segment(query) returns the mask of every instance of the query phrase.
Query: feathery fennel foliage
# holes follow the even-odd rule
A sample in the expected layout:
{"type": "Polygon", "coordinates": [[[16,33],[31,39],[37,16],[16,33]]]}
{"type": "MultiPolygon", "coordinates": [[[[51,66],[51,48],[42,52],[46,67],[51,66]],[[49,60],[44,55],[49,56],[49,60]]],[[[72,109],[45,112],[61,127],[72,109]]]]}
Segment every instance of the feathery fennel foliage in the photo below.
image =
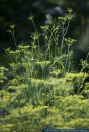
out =
{"type": "MultiPolygon", "coordinates": [[[[41,32],[36,32],[31,35],[31,45],[29,46],[25,44],[23,45],[19,45],[16,50],[7,49],[6,51],[11,61],[8,69],[4,67],[0,66],[0,131],[7,132],[17,131],[26,132],[37,132],[35,131],[41,132],[44,128],[53,129],[84,129],[89,128],[89,83],[84,80],[89,77],[88,73],[83,72],[83,69],[85,69],[85,64],[80,73],[73,73],[73,68],[72,57],[73,53],[71,49],[71,45],[76,41],[70,38],[66,38],[66,34],[67,34],[70,22],[72,18],[71,10],[70,9],[68,15],[64,17],[59,18],[55,23],[53,19],[49,25],[41,26],[41,32]],[[43,39],[44,46],[40,45],[40,39],[43,39]],[[62,38],[60,41],[60,34],[62,34],[62,38]]],[[[12,31],[13,38],[16,46],[16,42],[14,38],[14,34],[12,31]]],[[[11,26],[12,30],[14,32],[14,26],[11,26]]],[[[32,17],[29,19],[34,22],[32,17]]]]}

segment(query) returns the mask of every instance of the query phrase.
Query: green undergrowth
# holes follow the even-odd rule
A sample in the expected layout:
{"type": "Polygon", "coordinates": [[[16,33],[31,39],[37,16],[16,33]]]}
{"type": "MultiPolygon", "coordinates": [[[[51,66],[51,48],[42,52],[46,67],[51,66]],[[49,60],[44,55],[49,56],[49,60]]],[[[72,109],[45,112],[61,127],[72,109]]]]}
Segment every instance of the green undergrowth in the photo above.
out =
{"type": "MultiPolygon", "coordinates": [[[[5,66],[0,66],[0,132],[37,132],[35,131],[41,132],[44,128],[51,129],[89,129],[89,81],[88,83],[89,74],[84,71],[88,66],[87,58],[81,61],[82,68],[80,72],[75,72],[73,66],[72,57],[73,53],[71,49],[71,45],[76,41],[70,38],[66,38],[66,34],[69,26],[70,21],[72,17],[71,12],[69,9],[69,14],[65,17],[58,19],[61,25],[61,29],[58,23],[53,22],[49,25],[43,26],[41,28],[41,32],[39,33],[36,31],[31,37],[32,41],[30,46],[25,44],[16,46],[16,50],[6,49],[6,53],[10,61],[8,68],[3,67],[5,66]],[[58,39],[59,28],[62,35],[62,39],[59,45],[59,37],[58,39]],[[41,37],[44,41],[44,47],[40,46],[39,45],[41,37]],[[67,25],[67,28],[64,26],[67,25]]],[[[14,31],[14,26],[11,26],[10,32],[14,31]]],[[[31,16],[30,19],[33,23],[33,19],[31,16]]],[[[16,44],[15,38],[13,36],[15,44],[16,44]]]]}

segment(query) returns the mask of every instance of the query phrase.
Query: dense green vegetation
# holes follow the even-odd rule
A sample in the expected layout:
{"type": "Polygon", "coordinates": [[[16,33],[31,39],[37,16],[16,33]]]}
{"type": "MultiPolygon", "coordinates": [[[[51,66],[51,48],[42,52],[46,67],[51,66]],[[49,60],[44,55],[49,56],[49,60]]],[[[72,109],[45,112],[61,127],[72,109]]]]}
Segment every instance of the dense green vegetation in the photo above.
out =
{"type": "MultiPolygon", "coordinates": [[[[0,131],[3,132],[32,132],[37,132],[35,131],[41,132],[44,128],[53,129],[89,129],[89,84],[88,80],[89,74],[84,71],[89,67],[87,60],[81,60],[81,71],[78,73],[76,73],[73,60],[72,62],[73,52],[70,47],[76,42],[75,40],[70,38],[65,38],[69,27],[70,22],[72,18],[71,10],[68,10],[68,14],[64,17],[59,17],[58,21],[51,20],[51,24],[42,26],[41,25],[39,33],[37,30],[31,36],[31,46],[24,44],[20,45],[17,47],[14,35],[14,30],[15,26],[11,24],[9,32],[12,34],[16,48],[16,50],[6,49],[6,53],[9,59],[9,66],[5,67],[0,65],[0,131]],[[45,45],[40,44],[42,38],[45,45]],[[62,35],[62,39],[60,39],[59,33],[63,34],[62,35]]],[[[33,17],[28,18],[33,22],[33,17]]]]}

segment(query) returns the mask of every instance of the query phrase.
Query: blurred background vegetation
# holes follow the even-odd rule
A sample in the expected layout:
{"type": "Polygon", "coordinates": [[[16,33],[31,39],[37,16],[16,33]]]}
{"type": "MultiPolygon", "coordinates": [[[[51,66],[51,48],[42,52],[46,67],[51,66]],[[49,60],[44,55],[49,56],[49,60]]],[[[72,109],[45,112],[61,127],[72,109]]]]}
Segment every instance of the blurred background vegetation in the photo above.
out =
{"type": "Polygon", "coordinates": [[[77,44],[73,47],[74,50],[77,54],[77,56],[75,56],[75,61],[77,57],[78,59],[86,57],[86,55],[89,49],[88,50],[89,36],[88,38],[89,30],[89,0],[72,0],[74,1],[68,0],[26,0],[14,0],[16,1],[8,0],[0,0],[0,54],[4,51],[2,50],[8,47],[12,47],[14,48],[13,40],[11,34],[6,31],[8,30],[10,25],[16,25],[15,31],[15,35],[17,43],[18,44],[24,42],[29,42],[30,38],[30,33],[34,31],[34,28],[31,22],[29,22],[28,17],[32,15],[34,18],[34,22],[36,25],[37,29],[39,29],[40,25],[47,24],[49,23],[49,19],[51,15],[52,16],[55,18],[66,15],[66,12],[67,8],[72,8],[73,10],[73,16],[74,16],[69,28],[68,35],[72,37],[72,36],[77,40],[77,44]]]}

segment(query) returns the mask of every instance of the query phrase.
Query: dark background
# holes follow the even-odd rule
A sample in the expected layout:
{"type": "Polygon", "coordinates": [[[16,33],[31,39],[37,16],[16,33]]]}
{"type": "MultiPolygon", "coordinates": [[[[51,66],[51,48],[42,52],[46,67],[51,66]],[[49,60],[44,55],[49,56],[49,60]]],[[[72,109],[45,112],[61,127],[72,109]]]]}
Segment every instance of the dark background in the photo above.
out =
{"type": "MultiPolygon", "coordinates": [[[[15,31],[15,35],[17,43],[18,44],[24,42],[29,42],[30,37],[29,37],[31,32],[35,31],[34,30],[32,23],[28,20],[28,16],[33,15],[34,17],[34,21],[36,25],[37,29],[39,29],[40,25],[47,23],[47,20],[46,15],[52,16],[55,18],[59,17],[57,16],[62,16],[66,15],[66,12],[67,8],[72,8],[74,17],[70,25],[69,32],[68,31],[69,36],[73,36],[74,39],[77,39],[77,42],[73,49],[76,55],[75,56],[75,61],[77,57],[78,60],[82,59],[80,58],[85,58],[87,53],[88,53],[89,41],[89,0],[72,0],[74,1],[68,0],[0,0],[0,58],[3,53],[4,49],[10,47],[14,48],[13,40],[11,34],[6,31],[8,30],[10,25],[15,24],[16,26],[15,31]]],[[[1,58],[0,60],[1,62],[1,58]]]]}

